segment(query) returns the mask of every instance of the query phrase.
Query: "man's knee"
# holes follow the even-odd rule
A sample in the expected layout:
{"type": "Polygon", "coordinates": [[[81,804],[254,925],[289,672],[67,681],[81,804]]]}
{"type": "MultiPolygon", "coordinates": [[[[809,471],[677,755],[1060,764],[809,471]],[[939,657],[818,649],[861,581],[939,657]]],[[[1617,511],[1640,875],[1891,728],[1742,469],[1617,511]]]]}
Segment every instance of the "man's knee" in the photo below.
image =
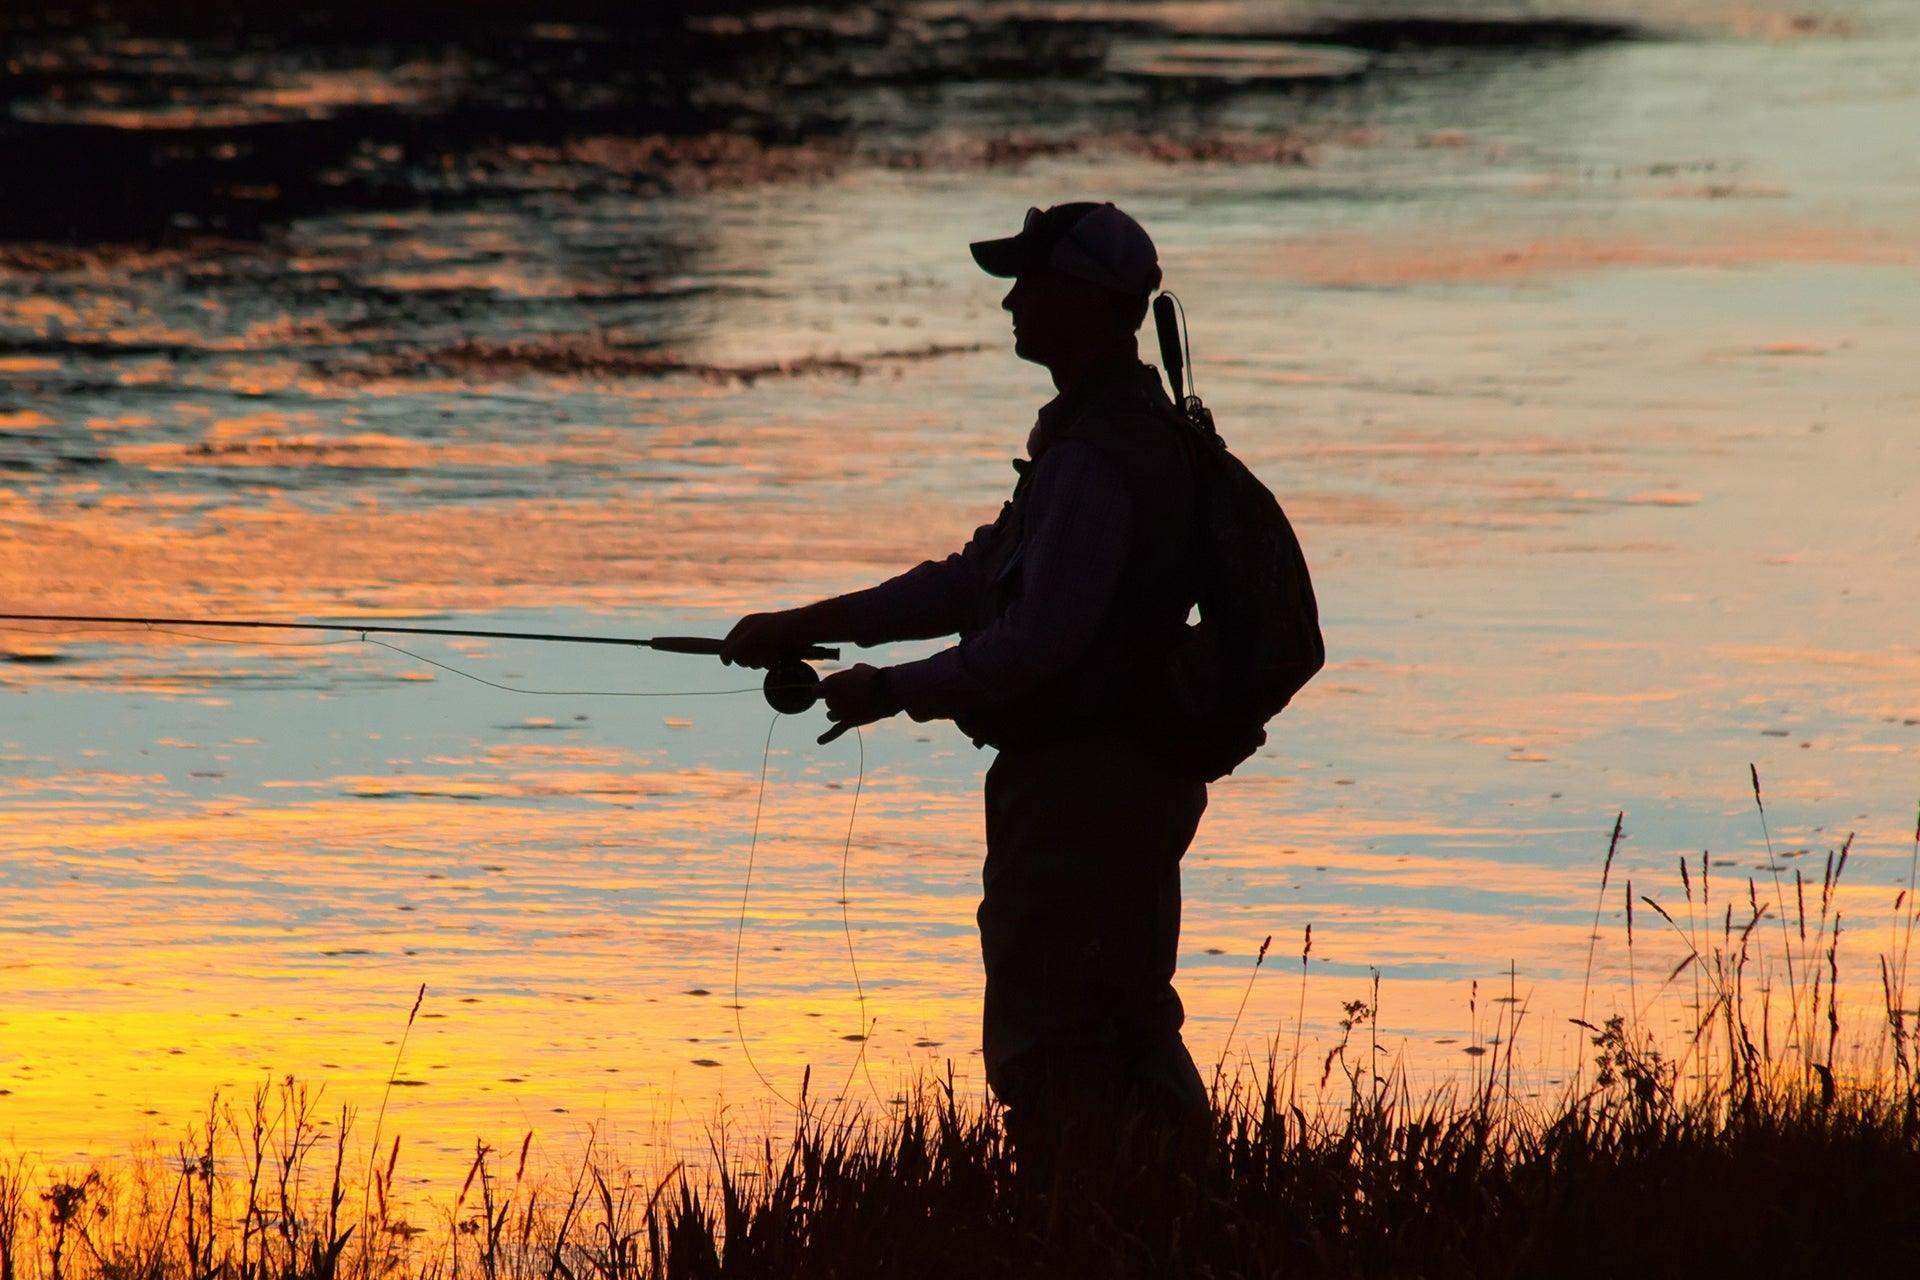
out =
{"type": "Polygon", "coordinates": [[[1206,1116],[1209,1109],[1205,1087],[1184,1045],[1176,1037],[1143,1052],[1114,1049],[1076,1050],[1042,1046],[988,1068],[989,1083],[1010,1116],[1010,1128],[1030,1129],[1043,1122],[1099,1125],[1132,1118],[1151,1123],[1186,1123],[1206,1116]]]}
{"type": "Polygon", "coordinates": [[[990,1081],[1004,1108],[1003,1123],[1022,1177],[1043,1190],[1067,1180],[1082,1192],[1118,1179],[1129,1184],[1190,1169],[1212,1146],[1213,1125],[1203,1086],[1182,1047],[1186,1073],[1167,1063],[1144,1071],[1145,1064],[1113,1055],[1035,1052],[990,1071],[990,1081]]]}

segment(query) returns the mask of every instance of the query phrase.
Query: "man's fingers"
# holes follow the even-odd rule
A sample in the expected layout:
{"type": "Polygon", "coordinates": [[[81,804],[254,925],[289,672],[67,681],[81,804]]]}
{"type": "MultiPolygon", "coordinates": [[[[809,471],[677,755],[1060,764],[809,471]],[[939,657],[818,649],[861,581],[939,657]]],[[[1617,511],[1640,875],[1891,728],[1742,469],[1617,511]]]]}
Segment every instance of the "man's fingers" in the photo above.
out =
{"type": "Polygon", "coordinates": [[[876,722],[888,713],[875,700],[877,671],[866,663],[827,676],[820,684],[819,695],[833,724],[816,741],[824,745],[843,735],[848,729],[876,722]]]}
{"type": "Polygon", "coordinates": [[[785,656],[804,646],[804,638],[796,634],[791,613],[775,613],[749,614],[738,621],[723,642],[720,655],[724,663],[757,668],[768,668],[785,656]]]}
{"type": "Polygon", "coordinates": [[[840,720],[856,717],[865,709],[865,701],[861,665],[831,674],[822,680],[818,691],[820,700],[825,704],[831,719],[840,720]]]}
{"type": "Polygon", "coordinates": [[[772,648],[768,643],[767,627],[761,615],[750,615],[737,623],[724,641],[719,655],[724,664],[763,667],[770,664],[772,648]]]}
{"type": "Polygon", "coordinates": [[[743,618],[733,626],[723,641],[719,656],[724,665],[731,665],[742,660],[742,650],[751,629],[751,618],[743,618]]]}

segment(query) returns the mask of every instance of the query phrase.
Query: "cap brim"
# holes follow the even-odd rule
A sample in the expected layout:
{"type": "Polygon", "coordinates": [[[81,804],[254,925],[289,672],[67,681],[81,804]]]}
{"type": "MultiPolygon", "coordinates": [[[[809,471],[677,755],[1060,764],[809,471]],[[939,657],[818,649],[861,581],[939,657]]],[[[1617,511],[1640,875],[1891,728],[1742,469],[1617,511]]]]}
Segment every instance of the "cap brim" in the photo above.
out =
{"type": "Polygon", "coordinates": [[[1026,252],[1019,236],[974,242],[969,245],[972,257],[981,268],[990,275],[1003,278],[1012,278],[1018,276],[1025,264],[1026,252]]]}

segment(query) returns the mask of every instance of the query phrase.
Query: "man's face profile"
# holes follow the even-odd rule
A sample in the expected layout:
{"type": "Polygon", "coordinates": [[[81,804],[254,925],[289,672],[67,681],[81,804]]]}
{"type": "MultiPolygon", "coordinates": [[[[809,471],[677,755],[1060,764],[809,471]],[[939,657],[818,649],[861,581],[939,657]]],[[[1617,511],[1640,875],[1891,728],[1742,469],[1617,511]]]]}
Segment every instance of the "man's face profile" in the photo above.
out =
{"type": "Polygon", "coordinates": [[[1022,359],[1051,367],[1087,347],[1090,341],[1107,341],[1117,335],[1111,294],[1098,286],[1055,271],[1039,269],[1021,273],[1001,304],[1012,316],[1016,355],[1022,359]]]}

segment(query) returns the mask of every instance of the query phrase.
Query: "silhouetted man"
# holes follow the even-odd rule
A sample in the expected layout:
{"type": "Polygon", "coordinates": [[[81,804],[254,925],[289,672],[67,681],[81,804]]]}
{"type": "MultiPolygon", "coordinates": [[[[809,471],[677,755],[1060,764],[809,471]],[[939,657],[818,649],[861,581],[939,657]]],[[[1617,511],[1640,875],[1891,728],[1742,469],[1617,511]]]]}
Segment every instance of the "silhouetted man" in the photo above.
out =
{"type": "Polygon", "coordinates": [[[1157,372],[1139,361],[1136,335],[1161,276],[1154,245],[1141,226],[1111,204],[1073,203],[1030,212],[1017,236],[972,244],[973,258],[990,274],[1015,280],[1002,305],[1011,313],[1016,355],[1047,367],[1060,394],[1040,409],[1011,499],[957,554],[919,566],[878,586],[796,609],[744,617],[729,634],[723,658],[759,667],[804,644],[848,642],[864,646],[958,634],[960,642],[926,659],[881,669],[863,663],[825,678],[821,691],[831,719],[842,724],[867,724],[903,711],[916,720],[951,719],[978,744],[999,748],[985,781],[987,855],[979,920],[985,966],[984,1055],[988,1082],[1008,1110],[1008,1132],[1028,1151],[1042,1127],[1070,1114],[1199,1117],[1207,1104],[1201,1079],[1179,1035],[1184,1010],[1173,988],[1180,914],[1178,869],[1208,800],[1204,783],[1183,779],[1160,754],[1141,697],[1194,603],[1193,470],[1157,372]]]}

